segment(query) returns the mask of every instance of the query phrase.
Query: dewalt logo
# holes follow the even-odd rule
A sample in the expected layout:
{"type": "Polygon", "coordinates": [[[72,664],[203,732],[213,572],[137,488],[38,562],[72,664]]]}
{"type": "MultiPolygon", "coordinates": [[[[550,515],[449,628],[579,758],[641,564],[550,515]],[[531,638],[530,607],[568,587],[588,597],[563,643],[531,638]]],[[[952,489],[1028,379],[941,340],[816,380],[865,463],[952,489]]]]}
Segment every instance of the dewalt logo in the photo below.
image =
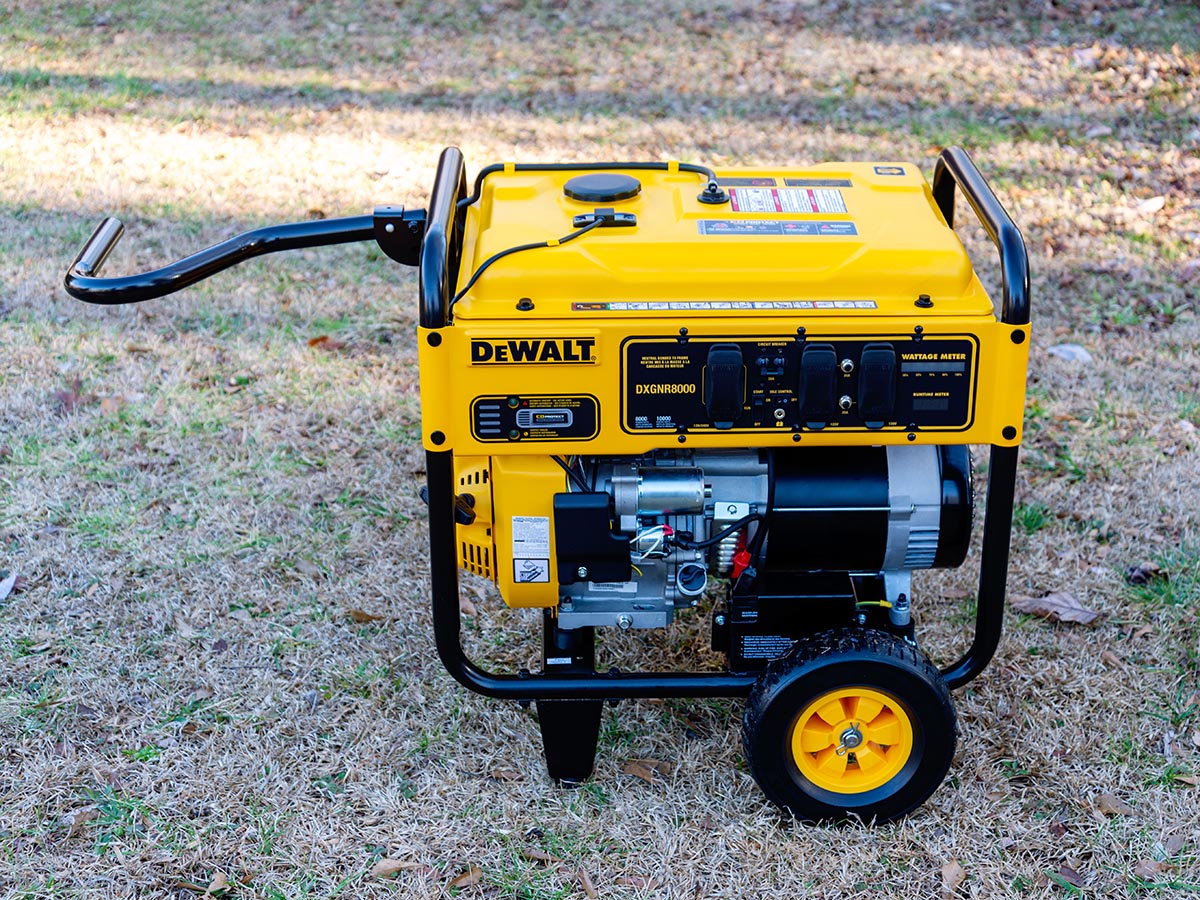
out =
{"type": "Polygon", "coordinates": [[[471,365],[551,364],[590,364],[595,362],[592,352],[596,342],[594,338],[495,339],[476,339],[471,342],[471,365]]]}

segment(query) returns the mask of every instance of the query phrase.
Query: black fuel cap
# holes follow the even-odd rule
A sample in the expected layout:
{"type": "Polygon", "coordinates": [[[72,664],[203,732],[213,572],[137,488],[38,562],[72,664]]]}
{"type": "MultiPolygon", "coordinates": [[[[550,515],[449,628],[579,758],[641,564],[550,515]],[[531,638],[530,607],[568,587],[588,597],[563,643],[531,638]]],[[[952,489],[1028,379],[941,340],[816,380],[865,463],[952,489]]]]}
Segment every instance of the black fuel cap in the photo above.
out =
{"type": "Polygon", "coordinates": [[[592,173],[571,178],[564,186],[564,194],[571,199],[588,203],[601,203],[619,201],[637,196],[641,188],[640,181],[632,176],[618,173],[592,173]]]}

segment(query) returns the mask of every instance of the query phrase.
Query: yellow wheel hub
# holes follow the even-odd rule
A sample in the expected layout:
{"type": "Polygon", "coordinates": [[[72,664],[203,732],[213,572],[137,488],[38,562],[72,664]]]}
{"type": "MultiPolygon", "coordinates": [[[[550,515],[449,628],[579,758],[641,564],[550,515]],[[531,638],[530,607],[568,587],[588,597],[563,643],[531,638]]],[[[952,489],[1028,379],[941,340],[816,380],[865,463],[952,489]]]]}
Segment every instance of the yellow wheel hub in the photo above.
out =
{"type": "Polygon", "coordinates": [[[909,716],[896,699],[882,692],[863,687],[851,687],[823,694],[807,705],[796,719],[791,738],[792,753],[800,773],[815,785],[830,791],[847,794],[867,792],[884,785],[902,769],[912,754],[914,743],[913,729],[909,716]]]}

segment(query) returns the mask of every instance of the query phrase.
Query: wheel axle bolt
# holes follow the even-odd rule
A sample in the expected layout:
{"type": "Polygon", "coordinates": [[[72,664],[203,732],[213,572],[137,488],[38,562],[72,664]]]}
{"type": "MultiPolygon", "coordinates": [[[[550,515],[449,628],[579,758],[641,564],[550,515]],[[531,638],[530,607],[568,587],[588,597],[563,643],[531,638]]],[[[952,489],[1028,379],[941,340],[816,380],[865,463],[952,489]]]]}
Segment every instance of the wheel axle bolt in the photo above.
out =
{"type": "Polygon", "coordinates": [[[588,571],[587,567],[581,566],[577,568],[576,574],[578,578],[582,579],[588,577],[588,571]]]}
{"type": "Polygon", "coordinates": [[[619,628],[623,631],[627,631],[632,627],[633,621],[631,616],[627,614],[622,614],[618,616],[616,621],[619,628]]]}

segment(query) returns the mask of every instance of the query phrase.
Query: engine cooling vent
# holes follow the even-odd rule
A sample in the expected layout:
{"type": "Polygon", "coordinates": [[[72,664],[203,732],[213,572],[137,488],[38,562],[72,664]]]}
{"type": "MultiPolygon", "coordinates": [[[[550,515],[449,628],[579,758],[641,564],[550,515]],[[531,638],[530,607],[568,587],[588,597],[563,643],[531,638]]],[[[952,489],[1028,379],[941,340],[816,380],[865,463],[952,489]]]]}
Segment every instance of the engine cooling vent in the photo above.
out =
{"type": "Polygon", "coordinates": [[[475,523],[468,525],[458,525],[456,530],[459,541],[460,557],[459,564],[462,569],[489,580],[494,580],[494,552],[493,548],[490,471],[487,458],[464,458],[456,461],[457,490],[460,495],[466,494],[474,498],[475,523]]]}

